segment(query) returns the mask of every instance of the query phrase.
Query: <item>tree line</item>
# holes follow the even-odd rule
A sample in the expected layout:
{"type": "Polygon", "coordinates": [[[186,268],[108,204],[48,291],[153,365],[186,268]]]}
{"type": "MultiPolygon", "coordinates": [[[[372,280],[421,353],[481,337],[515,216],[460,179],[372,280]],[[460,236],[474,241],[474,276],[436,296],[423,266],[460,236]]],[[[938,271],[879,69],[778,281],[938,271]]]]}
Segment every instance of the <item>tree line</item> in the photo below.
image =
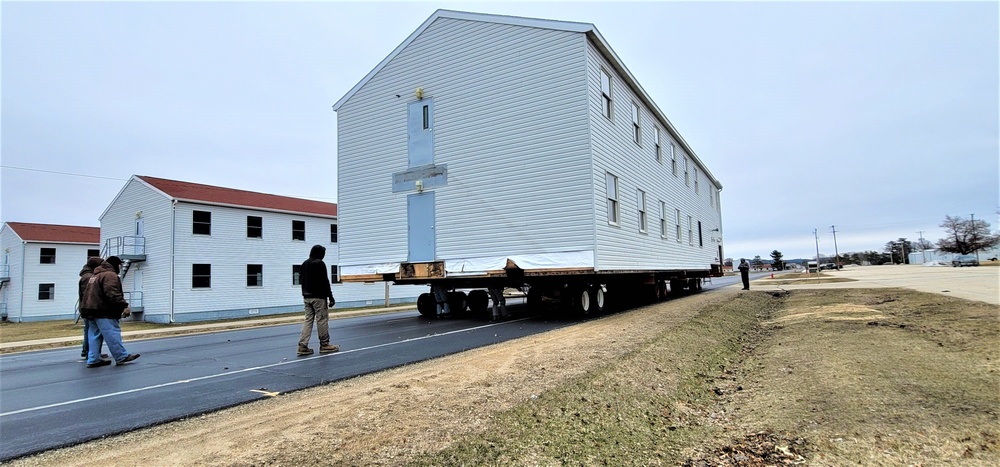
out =
{"type": "MultiPolygon", "coordinates": [[[[925,239],[911,241],[904,237],[887,242],[882,251],[874,251],[848,252],[837,255],[818,258],[819,263],[833,262],[839,265],[854,264],[858,265],[909,264],[909,254],[916,251],[936,249],[941,252],[960,254],[970,254],[980,250],[988,249],[1000,244],[1000,232],[991,232],[989,223],[982,220],[948,215],[940,225],[947,234],[934,244],[925,239]]],[[[771,261],[767,262],[758,255],[749,261],[753,267],[758,268],[768,265],[777,270],[783,270],[786,266],[782,253],[775,249],[770,253],[771,261]]],[[[732,258],[725,258],[726,266],[732,266],[732,258]]]]}

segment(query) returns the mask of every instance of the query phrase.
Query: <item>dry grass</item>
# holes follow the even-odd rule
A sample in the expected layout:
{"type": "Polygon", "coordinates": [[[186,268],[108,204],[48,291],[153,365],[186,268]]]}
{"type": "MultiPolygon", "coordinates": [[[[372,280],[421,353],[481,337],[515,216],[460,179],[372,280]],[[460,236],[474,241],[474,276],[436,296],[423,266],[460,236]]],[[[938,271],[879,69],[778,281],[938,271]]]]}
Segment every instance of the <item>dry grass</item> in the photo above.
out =
{"type": "Polygon", "coordinates": [[[300,392],[12,462],[16,465],[471,465],[744,465],[1000,465],[1000,306],[901,289],[798,290],[788,294],[754,292],[695,295],[521,339],[300,392]]]}

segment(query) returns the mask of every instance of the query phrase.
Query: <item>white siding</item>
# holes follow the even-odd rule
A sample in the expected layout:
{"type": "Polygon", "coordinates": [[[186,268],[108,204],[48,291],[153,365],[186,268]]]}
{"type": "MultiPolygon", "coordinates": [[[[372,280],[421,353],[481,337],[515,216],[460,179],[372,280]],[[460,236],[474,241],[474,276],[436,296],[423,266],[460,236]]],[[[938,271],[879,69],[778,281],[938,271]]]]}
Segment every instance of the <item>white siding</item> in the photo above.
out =
{"type": "MultiPolygon", "coordinates": [[[[661,145],[666,148],[673,142],[678,161],[689,156],[671,133],[655,119],[653,113],[623,81],[621,77],[592,44],[588,42],[589,111],[592,130],[594,203],[597,233],[597,267],[602,270],[627,269],[708,269],[711,263],[718,263],[718,243],[711,242],[712,229],[721,226],[721,214],[709,204],[708,190],[703,188],[695,195],[694,185],[685,186],[682,166],[676,176],[672,174],[669,154],[665,152],[660,162],[656,160],[654,140],[655,128],[660,128],[661,145]],[[657,228],[641,234],[638,228],[637,190],[646,191],[647,210],[663,201],[667,204],[668,226],[666,238],[662,238],[657,228]],[[616,226],[607,223],[605,172],[615,174],[619,180],[620,221],[616,226]],[[600,75],[602,69],[612,74],[613,112],[611,121],[602,114],[600,75]],[[641,144],[637,145],[633,140],[631,103],[640,104],[641,144]],[[673,209],[680,209],[684,223],[684,238],[678,243],[673,227],[673,209]],[[687,215],[694,219],[693,246],[687,240],[687,215]],[[703,245],[699,246],[697,220],[702,222],[703,245]]],[[[702,185],[712,186],[705,178],[702,185]]]]}
{"type": "Polygon", "coordinates": [[[134,236],[137,216],[141,216],[143,220],[146,260],[132,264],[122,283],[123,292],[137,291],[142,292],[143,318],[147,320],[156,315],[164,317],[163,322],[169,319],[171,300],[171,221],[172,211],[170,199],[139,180],[131,179],[111,204],[101,219],[101,232],[102,248],[109,238],[124,236],[134,236]],[[138,288],[134,282],[136,270],[142,270],[142,286],[138,288]]]}
{"type": "Polygon", "coordinates": [[[203,205],[181,202],[176,205],[175,296],[175,320],[185,321],[179,315],[227,310],[301,306],[301,287],[292,284],[292,266],[305,261],[313,244],[320,244],[330,249],[330,224],[337,221],[328,218],[261,211],[211,205],[203,205]],[[192,287],[192,264],[211,264],[211,287],[206,289],[192,287]],[[193,214],[194,210],[211,212],[211,235],[192,234],[193,214]],[[247,238],[246,219],[248,215],[262,217],[264,238],[247,238]],[[247,264],[261,264],[263,268],[263,287],[247,286],[247,264]],[[292,239],[292,220],[305,222],[305,241],[292,239]]]}
{"type": "Polygon", "coordinates": [[[439,18],[417,37],[338,110],[339,216],[341,223],[341,266],[407,261],[406,195],[391,192],[392,173],[407,170],[406,104],[415,100],[414,90],[422,86],[425,96],[435,99],[435,163],[448,165],[448,186],[434,188],[436,199],[436,251],[438,259],[593,250],[593,190],[589,176],[586,35],[564,31],[444,18],[439,18]]]}
{"type": "Polygon", "coordinates": [[[6,260],[9,267],[9,274],[10,280],[2,285],[0,289],[0,303],[5,303],[9,320],[16,320],[22,313],[21,305],[22,301],[23,277],[23,242],[11,228],[4,224],[0,233],[0,256],[0,265],[6,260]]]}
{"type": "Polygon", "coordinates": [[[30,242],[24,243],[10,228],[5,228],[2,237],[2,250],[10,249],[8,256],[10,275],[10,281],[4,284],[0,297],[0,302],[7,304],[8,319],[12,321],[34,321],[73,318],[78,298],[79,272],[86,262],[88,250],[98,248],[96,244],[51,243],[30,242]],[[42,248],[54,248],[56,252],[55,263],[40,264],[40,254],[42,248]],[[45,300],[39,300],[39,288],[40,284],[54,284],[54,298],[45,300]]]}

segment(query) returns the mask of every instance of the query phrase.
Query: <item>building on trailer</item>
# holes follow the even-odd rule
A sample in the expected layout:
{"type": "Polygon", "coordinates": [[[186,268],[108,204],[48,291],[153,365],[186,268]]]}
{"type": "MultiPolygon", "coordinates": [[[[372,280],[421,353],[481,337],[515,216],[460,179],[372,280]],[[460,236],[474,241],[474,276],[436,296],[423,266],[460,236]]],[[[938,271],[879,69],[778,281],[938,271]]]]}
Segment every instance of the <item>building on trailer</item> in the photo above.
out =
{"type": "Polygon", "coordinates": [[[721,185],[592,24],[438,10],[335,104],[338,126],[338,191],[343,247],[340,260],[344,280],[412,280],[413,263],[427,278],[508,277],[545,273],[605,274],[595,284],[630,271],[658,273],[656,281],[721,275],[722,252],[721,185]]]}
{"type": "Polygon", "coordinates": [[[3,255],[0,264],[0,319],[18,322],[64,319],[74,319],[78,298],[79,273],[89,257],[99,255],[100,229],[95,227],[13,222],[6,222],[0,229],[0,249],[3,255]]]}
{"type": "Polygon", "coordinates": [[[298,269],[315,243],[327,248],[325,262],[329,267],[338,308],[414,301],[418,291],[411,287],[385,287],[381,284],[342,284],[339,279],[339,255],[338,208],[336,204],[147,176],[132,176],[100,217],[102,256],[118,255],[125,261],[122,267],[123,285],[136,318],[151,322],[187,322],[286,313],[302,310],[301,290],[298,281],[298,269]]]}

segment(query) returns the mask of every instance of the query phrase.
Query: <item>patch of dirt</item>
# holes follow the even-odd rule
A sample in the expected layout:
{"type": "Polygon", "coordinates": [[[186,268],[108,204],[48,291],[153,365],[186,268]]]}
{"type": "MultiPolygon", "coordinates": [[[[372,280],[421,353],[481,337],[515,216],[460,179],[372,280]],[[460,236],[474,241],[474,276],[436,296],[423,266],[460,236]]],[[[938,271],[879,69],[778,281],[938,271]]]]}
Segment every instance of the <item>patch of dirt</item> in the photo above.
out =
{"type": "Polygon", "coordinates": [[[439,450],[468,434],[482,432],[496,414],[532,399],[552,387],[634,350],[664,330],[690,319],[698,309],[712,303],[731,299],[736,292],[722,291],[716,293],[690,296],[598,319],[554,331],[341,382],[279,396],[198,417],[154,427],[14,461],[11,465],[57,465],[64,466],[119,465],[187,465],[216,466],[239,465],[401,465],[417,454],[439,450]]]}
{"type": "Polygon", "coordinates": [[[711,452],[699,454],[687,460],[683,465],[687,467],[722,467],[735,466],[746,467],[792,465],[804,464],[808,453],[807,444],[803,438],[791,438],[779,436],[767,431],[763,431],[747,435],[740,439],[735,439],[729,444],[717,448],[711,452]]]}

